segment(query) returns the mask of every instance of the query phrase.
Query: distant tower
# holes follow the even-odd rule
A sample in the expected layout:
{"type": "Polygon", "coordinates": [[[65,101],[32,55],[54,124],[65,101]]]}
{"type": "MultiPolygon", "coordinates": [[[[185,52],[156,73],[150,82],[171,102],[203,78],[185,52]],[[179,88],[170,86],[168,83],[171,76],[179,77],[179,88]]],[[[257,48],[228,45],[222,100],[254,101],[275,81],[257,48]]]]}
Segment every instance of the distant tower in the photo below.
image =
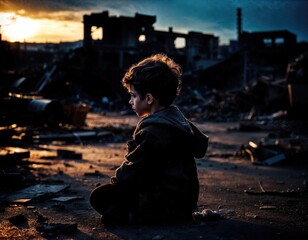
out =
{"type": "Polygon", "coordinates": [[[239,46],[239,50],[242,51],[242,77],[241,75],[242,81],[242,87],[244,87],[245,89],[247,82],[247,70],[248,63],[247,50],[243,41],[242,30],[242,10],[241,8],[237,8],[237,38],[239,46]]]}
{"type": "Polygon", "coordinates": [[[237,37],[238,39],[236,40],[240,41],[242,33],[242,10],[241,8],[237,8],[237,37]]]}

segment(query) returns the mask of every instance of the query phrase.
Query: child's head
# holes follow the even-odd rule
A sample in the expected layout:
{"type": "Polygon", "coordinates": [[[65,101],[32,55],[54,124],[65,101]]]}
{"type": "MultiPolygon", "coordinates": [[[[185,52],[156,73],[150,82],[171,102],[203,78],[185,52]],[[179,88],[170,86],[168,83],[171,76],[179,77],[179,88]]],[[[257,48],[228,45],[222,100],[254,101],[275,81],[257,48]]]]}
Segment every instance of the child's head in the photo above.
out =
{"type": "Polygon", "coordinates": [[[151,93],[155,99],[159,102],[160,105],[165,106],[172,104],[174,100],[180,91],[182,70],[181,67],[165,54],[155,54],[145,59],[134,65],[127,71],[122,80],[123,85],[128,91],[132,85],[136,91],[140,94],[141,98],[144,98],[147,93],[151,93]]]}

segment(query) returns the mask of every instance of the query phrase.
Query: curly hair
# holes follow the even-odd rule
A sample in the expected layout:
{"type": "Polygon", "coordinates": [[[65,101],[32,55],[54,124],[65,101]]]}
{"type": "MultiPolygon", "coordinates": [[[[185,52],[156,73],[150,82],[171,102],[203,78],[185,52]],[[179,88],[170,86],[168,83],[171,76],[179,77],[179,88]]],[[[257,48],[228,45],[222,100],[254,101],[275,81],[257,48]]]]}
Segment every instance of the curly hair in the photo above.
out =
{"type": "Polygon", "coordinates": [[[143,100],[147,93],[151,93],[153,97],[157,99],[161,105],[166,106],[172,104],[175,98],[179,95],[181,88],[181,83],[182,69],[179,64],[175,63],[174,60],[168,57],[165,53],[161,53],[150,56],[144,59],[138,63],[131,66],[122,79],[122,84],[128,91],[131,85],[133,86],[143,100]]]}

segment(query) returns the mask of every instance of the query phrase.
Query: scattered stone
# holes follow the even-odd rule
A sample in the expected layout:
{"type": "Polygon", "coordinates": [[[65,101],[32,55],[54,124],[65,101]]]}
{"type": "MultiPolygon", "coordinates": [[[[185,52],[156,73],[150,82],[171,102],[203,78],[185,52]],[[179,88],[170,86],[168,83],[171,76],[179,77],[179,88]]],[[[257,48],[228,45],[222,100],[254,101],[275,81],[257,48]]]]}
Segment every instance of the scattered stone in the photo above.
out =
{"type": "Polygon", "coordinates": [[[18,214],[18,215],[11,217],[8,219],[10,223],[14,224],[15,226],[22,227],[26,227],[27,224],[28,226],[28,219],[22,214],[18,214]]]}
{"type": "Polygon", "coordinates": [[[44,224],[39,224],[36,228],[36,230],[45,234],[51,235],[64,234],[69,234],[74,232],[77,231],[77,223],[68,224],[60,223],[42,223],[44,224]]]}
{"type": "Polygon", "coordinates": [[[211,209],[205,209],[200,212],[201,211],[197,211],[192,214],[194,220],[197,221],[215,221],[221,219],[221,215],[218,212],[210,210],[211,209]]]}

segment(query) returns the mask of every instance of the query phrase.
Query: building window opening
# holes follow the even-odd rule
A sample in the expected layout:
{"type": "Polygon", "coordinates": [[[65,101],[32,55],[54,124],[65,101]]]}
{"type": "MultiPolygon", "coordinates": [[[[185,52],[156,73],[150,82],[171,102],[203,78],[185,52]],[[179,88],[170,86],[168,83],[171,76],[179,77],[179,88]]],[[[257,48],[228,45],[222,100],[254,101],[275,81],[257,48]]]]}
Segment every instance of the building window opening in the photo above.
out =
{"type": "Polygon", "coordinates": [[[102,40],[103,38],[103,31],[102,27],[100,27],[92,26],[91,29],[91,36],[93,40],[102,40]]]}
{"type": "Polygon", "coordinates": [[[276,44],[279,45],[283,45],[285,43],[284,38],[276,38],[275,41],[276,44]]]}
{"type": "Polygon", "coordinates": [[[271,46],[272,44],[272,39],[270,38],[266,38],[262,40],[264,41],[262,42],[266,45],[264,46],[271,46]]]}
{"type": "Polygon", "coordinates": [[[186,43],[185,38],[178,38],[180,37],[176,38],[175,43],[175,48],[180,49],[180,48],[184,48],[186,45],[186,43]]]}
{"type": "Polygon", "coordinates": [[[141,42],[145,42],[146,40],[146,36],[142,34],[142,35],[139,36],[138,41],[141,42]]]}

